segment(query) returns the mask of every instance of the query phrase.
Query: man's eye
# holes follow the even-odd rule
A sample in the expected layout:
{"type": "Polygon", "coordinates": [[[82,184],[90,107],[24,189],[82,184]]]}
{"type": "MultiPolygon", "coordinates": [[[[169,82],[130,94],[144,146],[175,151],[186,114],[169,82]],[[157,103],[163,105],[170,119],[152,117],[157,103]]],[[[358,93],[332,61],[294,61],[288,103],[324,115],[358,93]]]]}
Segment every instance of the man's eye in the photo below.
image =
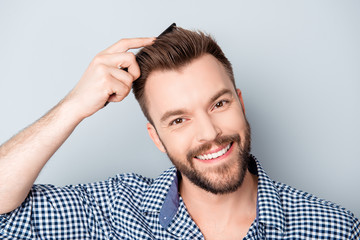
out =
{"type": "Polygon", "coordinates": [[[184,119],[182,118],[178,118],[174,120],[169,124],[171,125],[175,125],[180,124],[184,122],[184,119]]]}
{"type": "Polygon", "coordinates": [[[222,107],[230,101],[224,100],[220,100],[222,101],[217,102],[214,107],[215,108],[221,108],[222,107]]]}

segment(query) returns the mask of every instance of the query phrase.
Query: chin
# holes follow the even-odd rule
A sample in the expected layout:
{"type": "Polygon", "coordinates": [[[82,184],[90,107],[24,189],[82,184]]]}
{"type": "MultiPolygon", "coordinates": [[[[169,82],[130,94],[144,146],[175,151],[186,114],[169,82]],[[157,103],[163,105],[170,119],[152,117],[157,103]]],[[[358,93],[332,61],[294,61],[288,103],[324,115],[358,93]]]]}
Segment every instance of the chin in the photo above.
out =
{"type": "Polygon", "coordinates": [[[178,161],[171,156],[169,157],[182,176],[190,180],[193,184],[206,191],[215,194],[226,194],[234,192],[242,185],[246,172],[248,165],[247,157],[243,154],[237,149],[235,157],[224,163],[216,166],[211,166],[200,169],[192,162],[186,165],[182,162],[178,161]]]}

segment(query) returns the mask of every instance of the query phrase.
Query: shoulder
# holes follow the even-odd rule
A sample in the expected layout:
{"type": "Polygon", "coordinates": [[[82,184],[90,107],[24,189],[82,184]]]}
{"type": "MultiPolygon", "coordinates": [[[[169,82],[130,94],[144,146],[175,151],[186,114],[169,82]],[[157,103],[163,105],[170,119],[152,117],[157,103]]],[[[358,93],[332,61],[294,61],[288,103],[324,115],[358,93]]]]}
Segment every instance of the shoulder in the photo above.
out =
{"type": "Polygon", "coordinates": [[[286,216],[286,220],[288,227],[295,223],[298,228],[309,226],[307,225],[315,225],[320,229],[332,229],[332,231],[355,233],[359,234],[359,220],[354,215],[354,214],[337,204],[317,197],[308,193],[279,182],[274,182],[275,187],[278,189],[279,197],[282,204],[284,215],[286,216]]]}
{"type": "Polygon", "coordinates": [[[113,208],[118,202],[131,201],[139,202],[146,191],[152,183],[153,179],[141,176],[142,175],[131,173],[124,174],[119,174],[106,180],[86,184],[68,185],[61,187],[48,184],[37,184],[33,186],[28,196],[20,208],[23,208],[28,205],[30,206],[34,206],[34,211],[44,208],[51,209],[58,211],[65,209],[70,209],[83,212],[87,209],[94,208],[99,208],[103,209],[102,212],[107,212],[113,208]]]}
{"type": "Polygon", "coordinates": [[[153,179],[142,176],[138,174],[130,173],[126,173],[124,174],[119,174],[106,180],[85,184],[71,185],[67,185],[63,187],[60,187],[49,184],[37,184],[33,185],[30,193],[34,196],[47,196],[69,194],[74,194],[81,195],[88,194],[95,195],[105,193],[109,194],[112,192],[119,192],[121,190],[132,190],[145,191],[153,181],[153,179]]]}
{"type": "Polygon", "coordinates": [[[353,216],[353,214],[349,211],[339,205],[329,201],[317,197],[311,194],[301,190],[299,190],[285,184],[278,182],[274,182],[274,184],[278,190],[280,197],[284,207],[288,207],[293,206],[292,208],[296,209],[297,207],[303,211],[307,212],[308,211],[312,212],[313,211],[320,211],[325,213],[327,212],[335,214],[338,214],[346,216],[353,216]]]}
{"type": "Polygon", "coordinates": [[[152,183],[153,179],[145,177],[141,175],[133,173],[127,173],[123,174],[119,174],[106,180],[87,184],[82,184],[74,186],[80,193],[91,201],[95,201],[100,204],[106,206],[115,204],[119,201],[140,201],[142,197],[152,183]]]}
{"type": "Polygon", "coordinates": [[[104,181],[87,184],[83,184],[78,186],[81,187],[86,187],[84,188],[99,190],[104,188],[109,189],[124,189],[133,190],[146,191],[146,190],[153,181],[153,179],[145,177],[141,175],[133,173],[126,173],[124,174],[119,174],[104,181]]]}

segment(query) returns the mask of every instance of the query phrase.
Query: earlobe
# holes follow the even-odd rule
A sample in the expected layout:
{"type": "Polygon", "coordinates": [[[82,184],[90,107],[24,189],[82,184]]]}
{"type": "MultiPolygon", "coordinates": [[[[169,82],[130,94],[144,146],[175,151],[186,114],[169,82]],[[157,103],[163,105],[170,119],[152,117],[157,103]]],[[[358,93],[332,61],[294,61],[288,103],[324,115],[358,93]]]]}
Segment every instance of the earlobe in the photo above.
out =
{"type": "Polygon", "coordinates": [[[241,90],[240,89],[236,89],[238,95],[242,108],[244,114],[245,116],[245,108],[242,96],[241,90]]]}
{"type": "Polygon", "coordinates": [[[165,153],[166,152],[165,148],[160,140],[160,139],[157,132],[155,128],[151,123],[147,123],[147,129],[150,136],[152,140],[155,144],[157,148],[161,151],[165,153]]]}

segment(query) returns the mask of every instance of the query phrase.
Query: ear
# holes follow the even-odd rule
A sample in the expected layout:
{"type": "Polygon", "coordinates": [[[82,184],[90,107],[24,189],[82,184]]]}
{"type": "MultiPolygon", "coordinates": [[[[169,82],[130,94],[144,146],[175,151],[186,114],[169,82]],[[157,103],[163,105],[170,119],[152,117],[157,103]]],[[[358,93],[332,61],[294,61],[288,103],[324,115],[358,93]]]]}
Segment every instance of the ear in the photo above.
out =
{"type": "Polygon", "coordinates": [[[245,114],[245,108],[242,96],[241,90],[240,89],[236,89],[240,102],[243,110],[244,116],[245,114]]]}
{"type": "Polygon", "coordinates": [[[157,148],[161,151],[165,153],[166,152],[165,148],[160,140],[160,139],[155,128],[152,124],[148,123],[147,124],[147,129],[150,136],[152,140],[155,144],[157,148]]]}

